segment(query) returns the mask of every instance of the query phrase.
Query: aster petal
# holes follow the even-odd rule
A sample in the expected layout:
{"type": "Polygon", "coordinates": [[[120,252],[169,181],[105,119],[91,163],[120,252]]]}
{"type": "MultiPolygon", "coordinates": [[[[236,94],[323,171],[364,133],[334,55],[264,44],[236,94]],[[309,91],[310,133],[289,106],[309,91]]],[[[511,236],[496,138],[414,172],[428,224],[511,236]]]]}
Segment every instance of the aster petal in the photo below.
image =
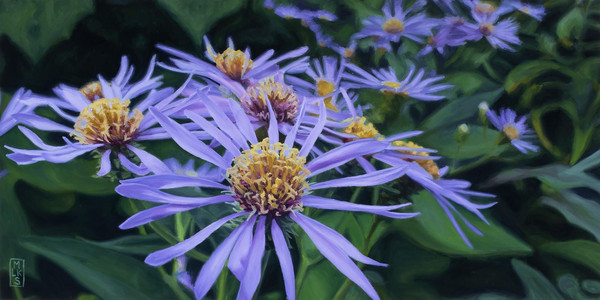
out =
{"type": "MultiPolygon", "coordinates": [[[[205,99],[204,103],[209,111],[214,121],[224,133],[228,134],[232,139],[233,142],[239,147],[243,149],[249,149],[248,145],[246,140],[238,129],[225,114],[222,108],[218,107],[209,96],[205,99]]],[[[229,102],[234,102],[233,100],[229,102]]]]}
{"type": "Polygon", "coordinates": [[[364,274],[362,272],[349,258],[342,250],[330,241],[329,237],[325,238],[320,232],[319,229],[314,228],[311,224],[307,223],[300,213],[290,214],[291,218],[304,230],[320,252],[324,256],[341,272],[365,291],[365,293],[373,299],[380,299],[375,290],[364,274]]]}
{"type": "Polygon", "coordinates": [[[294,268],[289,250],[282,231],[277,223],[275,219],[271,222],[271,233],[275,250],[279,260],[283,275],[286,294],[288,300],[295,300],[295,279],[294,268]]]}
{"type": "Polygon", "coordinates": [[[319,114],[319,118],[313,129],[304,143],[299,152],[299,156],[307,156],[310,152],[314,145],[314,144],[321,133],[325,125],[326,118],[327,112],[326,114],[326,109],[323,101],[319,101],[320,110],[319,114]]]}
{"type": "Polygon", "coordinates": [[[301,105],[299,113],[296,122],[292,128],[287,134],[284,143],[286,145],[289,147],[293,147],[299,127],[302,121],[301,121],[304,115],[306,101],[307,100],[303,99],[300,105],[301,105]]]}
{"type": "Polygon", "coordinates": [[[238,227],[220,244],[203,266],[195,282],[194,288],[194,292],[197,299],[202,299],[210,289],[221,272],[229,255],[243,228],[254,224],[255,215],[238,227]]]}
{"type": "Polygon", "coordinates": [[[63,146],[56,150],[47,150],[39,151],[44,160],[54,163],[62,163],[70,161],[76,157],[100,147],[104,145],[100,144],[82,145],[78,144],[70,144],[63,146]]]}
{"type": "Polygon", "coordinates": [[[404,165],[399,167],[392,167],[387,169],[375,171],[373,172],[361,175],[347,177],[315,183],[310,186],[311,190],[314,190],[326,188],[340,187],[361,186],[371,186],[383,184],[399,178],[405,174],[407,169],[404,165]]]}
{"type": "Polygon", "coordinates": [[[216,221],[207,226],[189,238],[175,245],[152,253],[146,257],[145,262],[150,265],[155,266],[160,266],[179,256],[183,255],[201,243],[224,224],[233,219],[249,213],[243,211],[227,216],[216,221]]]}
{"type": "Polygon", "coordinates": [[[131,145],[127,145],[127,148],[136,154],[142,163],[150,170],[156,174],[165,174],[171,173],[170,169],[160,160],[146,151],[142,150],[131,145]]]}
{"type": "Polygon", "coordinates": [[[268,108],[269,114],[268,134],[269,140],[271,144],[278,143],[279,141],[279,132],[278,123],[270,100],[267,100],[266,103],[268,108]]]}
{"type": "Polygon", "coordinates": [[[247,266],[248,259],[249,255],[249,249],[251,248],[253,235],[253,231],[254,225],[250,226],[246,226],[241,232],[238,240],[233,248],[229,259],[227,265],[229,269],[236,277],[240,282],[243,280],[247,266]]]}
{"type": "Polygon", "coordinates": [[[306,177],[308,178],[341,165],[357,157],[376,153],[381,151],[388,147],[389,143],[377,141],[373,139],[360,139],[345,144],[318,156],[309,162],[306,166],[311,173],[306,177]]]}
{"type": "Polygon", "coordinates": [[[258,222],[248,255],[248,260],[243,280],[241,282],[237,297],[239,299],[244,299],[251,300],[257,289],[261,276],[261,264],[265,248],[265,228],[266,216],[260,216],[258,222]]]}
{"type": "Polygon", "coordinates": [[[106,150],[102,156],[101,159],[101,166],[98,172],[97,173],[98,176],[103,176],[110,172],[111,168],[111,163],[110,158],[111,150],[106,150]]]}
{"type": "Polygon", "coordinates": [[[183,175],[169,174],[159,174],[120,181],[123,183],[135,183],[147,185],[154,188],[161,189],[169,189],[193,186],[196,187],[205,187],[221,189],[228,189],[230,188],[224,185],[204,178],[187,176],[183,175]]]}
{"type": "Polygon", "coordinates": [[[22,126],[18,126],[18,129],[36,146],[44,150],[51,150],[60,149],[60,147],[56,146],[51,146],[44,143],[41,138],[32,131],[26,127],[22,126]]]}
{"type": "Polygon", "coordinates": [[[177,204],[164,204],[147,209],[139,212],[135,214],[130,217],[119,226],[120,229],[129,229],[149,223],[166,217],[177,213],[190,210],[199,207],[203,206],[203,204],[175,205],[177,204]]]}
{"type": "Polygon", "coordinates": [[[32,113],[18,113],[13,115],[13,118],[22,124],[30,126],[40,130],[47,131],[53,131],[64,132],[69,133],[73,131],[73,128],[55,122],[43,117],[41,117],[32,113]]]}
{"type": "Polygon", "coordinates": [[[156,117],[158,121],[165,130],[170,133],[173,139],[180,146],[189,153],[199,158],[225,169],[229,167],[228,163],[218,154],[208,146],[200,141],[188,131],[174,121],[164,115],[154,108],[150,108],[151,113],[156,117]]]}
{"type": "Polygon", "coordinates": [[[257,144],[258,142],[255,131],[254,132],[253,127],[248,117],[238,103],[234,101],[229,101],[229,106],[236,122],[236,126],[237,126],[239,130],[244,136],[251,144],[257,144]]]}
{"type": "Polygon", "coordinates": [[[411,205],[411,203],[407,203],[390,206],[381,206],[357,204],[343,201],[311,195],[307,195],[302,198],[302,202],[304,206],[322,209],[346,211],[355,211],[376,214],[393,218],[409,218],[420,214],[418,213],[404,213],[390,212],[393,210],[405,207],[411,205]]]}
{"type": "Polygon", "coordinates": [[[121,184],[114,190],[121,195],[130,198],[154,202],[160,203],[181,204],[192,204],[196,203],[206,205],[212,204],[232,201],[234,200],[231,195],[221,195],[209,197],[188,197],[173,195],[159,190],[146,185],[135,183],[128,183],[124,184],[121,184]]]}
{"type": "Polygon", "coordinates": [[[184,113],[187,117],[197,124],[204,130],[214,137],[214,139],[226,148],[233,156],[237,156],[241,155],[238,146],[234,145],[234,144],[230,137],[216,127],[204,118],[201,116],[191,111],[187,110],[184,113]]]}
{"type": "Polygon", "coordinates": [[[151,171],[141,163],[140,166],[139,166],[132,162],[124,155],[120,153],[118,153],[118,157],[121,163],[126,169],[139,176],[142,176],[147,174],[151,171]]]}

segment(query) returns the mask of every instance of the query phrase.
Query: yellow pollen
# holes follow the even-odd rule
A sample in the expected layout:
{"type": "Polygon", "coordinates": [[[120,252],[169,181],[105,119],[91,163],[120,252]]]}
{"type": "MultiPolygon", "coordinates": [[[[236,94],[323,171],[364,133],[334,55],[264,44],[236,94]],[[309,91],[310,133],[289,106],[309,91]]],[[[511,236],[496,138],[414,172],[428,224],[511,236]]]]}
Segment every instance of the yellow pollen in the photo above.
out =
{"type": "Polygon", "coordinates": [[[485,22],[481,24],[479,29],[480,31],[484,36],[488,36],[492,34],[494,30],[494,26],[491,23],[485,22]]]}
{"type": "Polygon", "coordinates": [[[309,188],[306,178],[310,173],[305,167],[306,158],[299,155],[299,149],[291,148],[281,143],[269,144],[269,139],[265,138],[257,144],[251,146],[251,149],[244,150],[241,155],[233,159],[233,166],[228,169],[226,175],[236,199],[242,209],[262,215],[281,216],[302,208],[301,198],[309,188]]]}
{"type": "Polygon", "coordinates": [[[81,111],[77,121],[74,126],[74,130],[70,135],[83,144],[123,145],[136,137],[139,126],[143,118],[142,113],[138,110],[134,110],[133,115],[129,117],[129,100],[121,101],[117,98],[110,99],[102,98],[93,102],[81,111]]]}
{"type": "Polygon", "coordinates": [[[225,74],[232,79],[237,80],[241,80],[244,75],[253,68],[253,61],[243,52],[239,50],[234,50],[227,48],[224,52],[215,55],[214,60],[217,68],[225,74]]]}
{"type": "Polygon", "coordinates": [[[344,53],[344,57],[347,58],[352,58],[354,56],[355,52],[353,49],[349,48],[345,48],[344,53]]]}
{"type": "MultiPolygon", "coordinates": [[[[316,90],[318,95],[322,97],[332,94],[335,90],[335,84],[332,82],[328,80],[324,79],[318,79],[316,83],[316,90]]],[[[325,98],[324,101],[326,108],[336,112],[340,111],[331,103],[332,100],[332,96],[325,98]]]]}
{"type": "Polygon", "coordinates": [[[101,85],[100,82],[96,81],[88,84],[80,89],[78,90],[91,102],[98,99],[103,98],[104,98],[101,85]]]}
{"type": "Polygon", "coordinates": [[[520,135],[519,132],[515,126],[511,125],[506,125],[503,127],[503,131],[507,137],[511,140],[517,139],[519,136],[520,135]]]}
{"type": "Polygon", "coordinates": [[[367,121],[365,117],[358,118],[358,117],[343,130],[343,132],[348,134],[352,134],[356,136],[360,139],[365,138],[379,138],[379,133],[376,128],[375,129],[372,123],[365,124],[367,121]]]}
{"type": "Polygon", "coordinates": [[[382,85],[390,87],[395,89],[401,86],[401,83],[390,81],[386,81],[382,82],[382,85]]]}
{"type": "MultiPolygon", "coordinates": [[[[418,159],[402,158],[406,161],[412,162],[415,161],[426,171],[434,178],[437,179],[440,179],[439,168],[433,160],[429,159],[418,159]]],[[[407,142],[401,141],[395,141],[392,143],[396,146],[401,147],[413,148],[418,149],[423,147],[411,141],[407,142]]],[[[422,156],[427,157],[430,155],[426,152],[412,151],[408,151],[398,150],[399,153],[417,156],[422,156]]]]}
{"type": "Polygon", "coordinates": [[[403,32],[404,28],[404,23],[401,21],[395,18],[390,18],[385,21],[382,25],[382,29],[388,33],[395,34],[403,32]]]}
{"type": "Polygon", "coordinates": [[[530,11],[529,7],[525,6],[521,7],[520,11],[525,12],[523,13],[529,14],[530,12],[530,11]]]}
{"type": "Polygon", "coordinates": [[[409,94],[406,87],[401,91],[396,90],[403,84],[397,82],[391,81],[385,81],[381,83],[383,84],[382,85],[392,88],[390,89],[384,89],[381,91],[385,94],[394,95],[398,95],[402,96],[406,98],[410,95],[409,94]]]}
{"type": "Polygon", "coordinates": [[[495,11],[496,9],[495,5],[491,3],[487,2],[480,2],[475,6],[474,10],[476,13],[483,14],[489,14],[495,11]]]}
{"type": "Polygon", "coordinates": [[[427,41],[428,44],[432,46],[435,46],[436,45],[436,41],[434,37],[435,36],[428,36],[427,41]]]}

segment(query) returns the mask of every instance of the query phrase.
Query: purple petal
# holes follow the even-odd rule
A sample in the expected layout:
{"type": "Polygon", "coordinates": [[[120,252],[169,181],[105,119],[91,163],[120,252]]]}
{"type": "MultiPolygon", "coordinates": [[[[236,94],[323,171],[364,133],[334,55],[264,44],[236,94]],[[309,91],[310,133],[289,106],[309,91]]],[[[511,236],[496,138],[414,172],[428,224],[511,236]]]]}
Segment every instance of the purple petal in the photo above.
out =
{"type": "Polygon", "coordinates": [[[13,115],[13,118],[25,125],[27,125],[43,131],[53,131],[64,132],[69,133],[73,131],[73,127],[68,127],[45,118],[36,115],[32,113],[19,113],[13,115]]]}
{"type": "Polygon", "coordinates": [[[217,221],[216,221],[205,227],[200,231],[189,238],[175,245],[152,253],[146,257],[145,262],[150,265],[155,266],[160,266],[179,256],[184,254],[201,243],[211,235],[215,231],[227,222],[235,218],[236,218],[249,213],[243,211],[225,217],[217,221]]]}
{"type": "Polygon", "coordinates": [[[310,186],[311,190],[336,187],[363,186],[371,186],[383,184],[389,182],[398,178],[402,176],[406,173],[406,167],[401,166],[399,167],[392,167],[387,169],[375,171],[370,173],[354,176],[330,180],[313,184],[310,186]]]}
{"type": "Polygon", "coordinates": [[[279,141],[279,131],[278,124],[274,111],[270,102],[271,101],[266,101],[269,113],[268,135],[270,144],[278,143],[279,141]]]}
{"type": "Polygon", "coordinates": [[[156,174],[166,174],[171,173],[171,170],[160,160],[154,156],[143,150],[137,148],[127,144],[127,148],[136,154],[142,163],[149,169],[156,174]]]}
{"type": "Polygon", "coordinates": [[[261,264],[265,248],[265,228],[266,216],[260,216],[258,222],[251,246],[248,253],[248,260],[244,277],[240,284],[237,299],[246,299],[251,300],[257,289],[261,276],[261,264]]]}
{"type": "Polygon", "coordinates": [[[188,197],[173,195],[159,190],[146,185],[135,183],[129,184],[121,184],[114,190],[121,195],[130,198],[154,202],[160,203],[181,204],[203,204],[205,205],[218,203],[232,201],[234,200],[231,195],[221,195],[209,197],[188,197]]]}
{"type": "Polygon", "coordinates": [[[240,237],[237,242],[234,246],[227,264],[228,267],[240,282],[242,281],[247,267],[248,258],[249,254],[249,250],[251,247],[253,235],[253,231],[254,225],[250,226],[246,226],[242,232],[240,233],[240,237]]]}
{"type": "Polygon", "coordinates": [[[120,153],[118,153],[118,157],[121,163],[126,169],[139,176],[141,176],[145,175],[151,171],[142,164],[139,166],[130,161],[126,156],[120,153]]]}
{"type": "Polygon", "coordinates": [[[320,110],[319,114],[319,118],[313,129],[306,140],[299,152],[299,156],[307,156],[310,152],[314,145],[314,144],[321,133],[325,124],[326,118],[326,111],[324,101],[319,101],[320,110]]]}
{"type": "Polygon", "coordinates": [[[381,215],[394,218],[409,218],[420,214],[418,213],[399,213],[391,212],[391,210],[402,208],[411,204],[412,203],[407,203],[390,206],[383,206],[367,205],[351,203],[346,201],[342,201],[310,195],[301,198],[302,203],[306,206],[322,209],[346,211],[354,211],[363,212],[381,215]]]}
{"type": "Polygon", "coordinates": [[[111,163],[110,158],[111,150],[106,150],[108,151],[105,151],[101,158],[101,165],[100,169],[97,174],[99,176],[103,176],[110,172],[111,168],[111,163]]]}
{"type": "Polygon", "coordinates": [[[271,233],[277,256],[279,260],[283,275],[286,294],[288,300],[295,300],[295,278],[294,269],[290,253],[283,234],[280,228],[275,219],[273,219],[271,225],[271,233]]]}
{"type": "Polygon", "coordinates": [[[122,183],[135,183],[147,185],[154,188],[161,189],[171,189],[176,188],[193,186],[204,187],[216,188],[221,189],[229,189],[229,187],[213,181],[207,179],[201,178],[182,175],[168,174],[160,174],[158,175],[153,175],[137,178],[130,179],[122,181],[122,183]]]}
{"type": "Polygon", "coordinates": [[[128,229],[143,225],[153,221],[161,219],[179,212],[190,210],[199,207],[203,206],[203,204],[176,205],[174,204],[163,204],[165,205],[156,206],[139,212],[130,217],[119,226],[120,229],[128,229]]]}
{"type": "MultiPolygon", "coordinates": [[[[209,111],[214,121],[224,133],[228,134],[232,139],[235,144],[239,147],[245,149],[249,148],[246,140],[235,125],[231,121],[225,114],[223,111],[223,109],[217,106],[210,97],[206,97],[204,103],[209,111]]],[[[235,101],[229,100],[230,103],[235,101]]]]}
{"type": "Polygon", "coordinates": [[[371,154],[379,152],[385,149],[389,144],[386,142],[381,142],[371,139],[360,139],[343,145],[327,152],[315,158],[306,165],[307,169],[312,172],[306,177],[308,178],[341,165],[357,157],[371,154]]]}
{"type": "Polygon", "coordinates": [[[200,126],[201,128],[214,137],[215,140],[225,147],[227,151],[228,151],[236,157],[241,155],[238,146],[234,145],[234,144],[230,137],[228,136],[222,131],[201,116],[191,111],[186,110],[184,113],[187,117],[200,126]]]}

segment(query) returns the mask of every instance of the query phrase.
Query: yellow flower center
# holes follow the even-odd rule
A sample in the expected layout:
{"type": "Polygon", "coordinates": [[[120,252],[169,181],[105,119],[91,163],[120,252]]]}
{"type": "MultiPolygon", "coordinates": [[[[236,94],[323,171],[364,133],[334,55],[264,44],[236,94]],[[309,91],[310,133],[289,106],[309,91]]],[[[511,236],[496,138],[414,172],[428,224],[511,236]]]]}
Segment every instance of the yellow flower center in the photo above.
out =
{"type": "Polygon", "coordinates": [[[352,58],[354,56],[355,52],[353,49],[349,48],[345,48],[344,51],[344,57],[347,58],[352,58]]]}
{"type": "Polygon", "coordinates": [[[390,89],[384,89],[381,91],[385,94],[394,95],[399,95],[404,97],[408,97],[409,95],[406,88],[405,87],[403,91],[397,91],[396,89],[400,87],[401,83],[396,82],[392,81],[386,81],[382,82],[382,85],[392,88],[390,89]]]}
{"type": "Polygon", "coordinates": [[[503,127],[503,131],[507,137],[511,140],[517,139],[519,136],[520,135],[519,132],[515,126],[511,125],[506,125],[503,127]]]}
{"type": "Polygon", "coordinates": [[[249,212],[255,212],[260,215],[281,216],[288,214],[292,211],[302,209],[301,198],[309,188],[306,178],[310,173],[305,167],[306,158],[299,156],[299,151],[294,148],[290,148],[281,143],[269,144],[269,139],[265,138],[262,142],[254,145],[233,160],[233,166],[227,170],[226,176],[231,185],[234,196],[242,209],[249,212]]]}
{"type": "Polygon", "coordinates": [[[395,34],[403,32],[404,28],[404,23],[401,21],[395,18],[390,18],[385,21],[382,25],[382,29],[386,32],[388,33],[395,34]]]}
{"type": "Polygon", "coordinates": [[[102,88],[100,82],[96,81],[88,84],[80,89],[78,90],[91,102],[92,102],[98,99],[103,98],[104,98],[102,88]]]}
{"type": "Polygon", "coordinates": [[[374,127],[372,123],[368,123],[365,117],[357,118],[356,119],[345,128],[344,128],[343,132],[348,134],[352,134],[356,136],[360,139],[365,138],[380,138],[378,130],[374,127]]]}
{"type": "Polygon", "coordinates": [[[488,36],[492,34],[494,30],[494,26],[491,23],[485,22],[481,24],[479,28],[480,31],[484,36],[488,36]]]}
{"type": "Polygon", "coordinates": [[[138,110],[134,110],[133,116],[129,117],[129,100],[121,101],[117,98],[111,99],[101,98],[93,102],[81,111],[77,121],[74,126],[74,131],[69,134],[82,144],[124,145],[136,137],[139,126],[143,118],[142,113],[138,110]]]}
{"type": "Polygon", "coordinates": [[[524,6],[520,8],[520,11],[525,12],[523,13],[529,14],[530,12],[530,11],[529,7],[525,6],[524,6]]]}
{"type": "Polygon", "coordinates": [[[495,5],[493,3],[485,2],[480,2],[475,6],[474,11],[479,14],[489,14],[495,11],[496,9],[495,5]]]}
{"type": "MultiPolygon", "coordinates": [[[[316,83],[316,90],[318,95],[322,97],[332,94],[335,90],[335,84],[332,82],[328,80],[324,79],[318,79],[316,83]]],[[[332,100],[332,96],[325,98],[324,101],[326,108],[336,112],[340,111],[331,103],[332,100]]]]}
{"type": "Polygon", "coordinates": [[[434,37],[435,36],[430,35],[429,37],[428,35],[427,42],[428,44],[432,46],[436,46],[437,42],[434,37]]]}
{"type": "MultiPolygon", "coordinates": [[[[433,160],[429,159],[416,159],[404,158],[405,161],[411,162],[415,161],[426,171],[434,178],[437,179],[440,179],[439,168],[433,160]]],[[[399,147],[405,147],[418,149],[423,147],[411,141],[407,142],[401,141],[394,141],[393,144],[399,147]]],[[[399,153],[417,156],[422,156],[427,157],[430,155],[426,152],[420,152],[416,150],[414,151],[404,151],[398,150],[399,153]]]]}
{"type": "Polygon", "coordinates": [[[234,50],[227,48],[223,53],[217,54],[214,58],[215,63],[217,68],[222,72],[232,79],[237,80],[241,80],[244,75],[253,68],[253,61],[243,52],[239,50],[234,50]]]}
{"type": "Polygon", "coordinates": [[[267,101],[269,101],[274,111],[278,122],[289,122],[296,116],[299,100],[296,95],[289,86],[275,80],[271,77],[261,81],[258,85],[250,86],[247,90],[247,98],[242,100],[243,106],[247,113],[263,121],[269,121],[269,112],[267,104],[267,101]]]}

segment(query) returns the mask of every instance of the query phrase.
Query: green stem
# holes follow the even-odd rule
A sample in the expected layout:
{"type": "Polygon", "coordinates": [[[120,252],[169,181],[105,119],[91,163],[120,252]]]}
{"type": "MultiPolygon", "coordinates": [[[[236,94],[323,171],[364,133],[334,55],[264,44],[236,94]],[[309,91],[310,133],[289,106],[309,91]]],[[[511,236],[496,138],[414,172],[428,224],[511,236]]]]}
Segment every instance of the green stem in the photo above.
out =
{"type": "MultiPolygon", "coordinates": [[[[132,215],[138,212],[139,211],[136,205],[132,199],[128,198],[127,198],[129,202],[130,206],[132,209],[132,215]]],[[[142,226],[138,226],[137,228],[141,235],[147,235],[147,233],[144,227],[142,226]]]]}
{"type": "Polygon", "coordinates": [[[13,288],[15,295],[16,299],[21,300],[23,300],[24,299],[21,293],[20,288],[16,287],[13,287],[13,288]]]}
{"type": "Polygon", "coordinates": [[[359,187],[355,189],[349,201],[349,202],[354,203],[356,203],[356,201],[359,195],[361,190],[362,190],[362,187],[359,187]]]}
{"type": "Polygon", "coordinates": [[[167,284],[173,291],[176,295],[177,295],[178,299],[185,300],[189,300],[190,298],[182,291],[177,283],[178,282],[177,280],[170,277],[166,272],[162,266],[157,268],[165,280],[164,280],[167,284]]]}
{"type": "Polygon", "coordinates": [[[300,263],[296,276],[296,291],[300,291],[301,288],[307,273],[307,271],[310,265],[304,257],[302,257],[300,263]]]}
{"type": "Polygon", "coordinates": [[[226,299],[226,295],[227,279],[228,273],[227,269],[224,269],[219,276],[217,286],[217,300],[224,300],[226,299]]]}

